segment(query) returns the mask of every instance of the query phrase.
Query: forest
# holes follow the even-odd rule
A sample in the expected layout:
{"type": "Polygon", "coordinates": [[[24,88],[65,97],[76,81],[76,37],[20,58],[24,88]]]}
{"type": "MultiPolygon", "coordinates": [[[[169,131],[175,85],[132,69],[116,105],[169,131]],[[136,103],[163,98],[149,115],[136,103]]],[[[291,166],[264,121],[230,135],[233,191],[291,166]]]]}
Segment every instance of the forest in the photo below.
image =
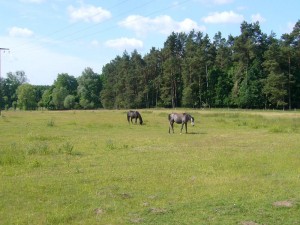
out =
{"type": "Polygon", "coordinates": [[[101,73],[96,73],[88,66],[77,79],[72,75],[65,73],[58,74],[52,86],[42,86],[28,84],[25,71],[9,72],[6,78],[1,79],[0,103],[1,109],[15,109],[32,110],[43,108],[52,110],[75,109],[96,109],[101,108],[110,109],[163,107],[168,108],[182,107],[197,108],[229,108],[262,109],[295,109],[300,108],[300,19],[291,32],[284,34],[278,39],[273,31],[268,35],[262,32],[259,22],[253,23],[243,22],[240,26],[240,35],[223,38],[221,32],[216,33],[212,40],[204,33],[192,30],[188,33],[172,33],[167,37],[162,49],[152,48],[143,56],[136,50],[130,53],[125,51],[103,66],[101,73]]]}

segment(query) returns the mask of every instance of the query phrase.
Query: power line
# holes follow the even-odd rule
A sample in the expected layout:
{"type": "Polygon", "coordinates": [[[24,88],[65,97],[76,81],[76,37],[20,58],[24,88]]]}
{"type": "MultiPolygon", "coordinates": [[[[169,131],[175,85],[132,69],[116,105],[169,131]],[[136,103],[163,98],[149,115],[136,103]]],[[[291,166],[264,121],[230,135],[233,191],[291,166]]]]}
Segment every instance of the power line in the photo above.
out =
{"type": "MultiPolygon", "coordinates": [[[[94,33],[83,35],[76,38],[70,40],[70,41],[74,41],[85,37],[89,37],[99,33],[103,33],[107,31],[115,28],[119,26],[118,25],[115,25],[108,27],[102,30],[94,32],[94,33]]],[[[154,11],[145,15],[146,16],[150,16],[156,14],[156,13],[165,11],[174,7],[176,6],[167,6],[169,7],[167,7],[160,9],[154,11]]],[[[186,0],[181,2],[176,5],[177,6],[182,5],[192,0],[186,0]]],[[[151,1],[141,6],[144,6],[148,4],[154,2],[152,1],[151,1]]],[[[132,22],[136,21],[139,19],[137,18],[132,20],[130,21],[132,22]]],[[[81,32],[82,31],[87,29],[83,29],[83,30],[76,32],[77,33],[81,32]]],[[[142,8],[140,7],[136,7],[138,8],[133,8],[135,9],[142,8]]],[[[124,14],[127,12],[123,13],[124,14]]]]}
{"type": "MultiPolygon", "coordinates": [[[[128,13],[129,13],[134,10],[140,9],[154,2],[153,1],[154,0],[152,0],[150,1],[149,1],[143,4],[129,10],[125,11],[121,13],[120,13],[114,17],[114,20],[116,20],[122,16],[127,14],[128,13]]],[[[70,36],[73,36],[75,34],[82,33],[82,31],[85,31],[97,26],[99,26],[99,24],[96,24],[89,26],[85,28],[79,30],[67,35],[64,37],[61,38],[64,39],[70,36]]],[[[116,25],[105,29],[106,30],[110,30],[112,28],[116,27],[116,25]]],[[[80,38],[75,38],[74,40],[80,39],[82,36],[78,37],[80,38]]],[[[110,21],[108,20],[104,21],[106,22],[110,21]]],[[[84,35],[83,37],[85,37],[84,35]]],[[[73,41],[72,39],[71,41],[73,41]]]]}
{"type": "MultiPolygon", "coordinates": [[[[58,41],[68,40],[68,42],[73,42],[80,39],[87,37],[90,37],[100,33],[104,33],[110,30],[114,29],[119,26],[117,24],[109,26],[100,30],[93,32],[88,34],[82,34],[85,31],[89,30],[94,27],[101,25],[102,25],[107,22],[112,20],[112,19],[107,19],[109,20],[104,21],[104,23],[100,23],[94,24],[65,35],[61,37],[58,41]],[[81,35],[80,35],[76,37],[76,34],[81,34],[81,35]],[[70,37],[74,36],[74,38],[70,37]]],[[[153,0],[152,1],[148,1],[129,10],[124,11],[120,13],[113,17],[113,20],[114,21],[115,21],[121,17],[135,10],[143,8],[148,5],[154,2],[153,1],[153,0]]],[[[145,15],[146,16],[150,16],[167,10],[185,4],[192,0],[185,0],[176,4],[175,6],[173,5],[163,8],[155,10],[145,15]]],[[[121,2],[112,6],[109,10],[118,6],[128,1],[129,0],[125,0],[121,2]]],[[[62,29],[59,30],[51,33],[50,32],[49,36],[52,36],[57,33],[59,33],[64,30],[62,29]]],[[[73,24],[68,26],[65,28],[69,28],[73,26],[73,24]]],[[[77,24],[81,22],[76,23],[77,24]]]]}
{"type": "MultiPolygon", "coordinates": [[[[54,36],[54,35],[65,31],[81,23],[83,23],[82,21],[78,21],[66,26],[56,30],[48,33],[48,34],[42,36],[46,37],[50,37],[54,36]]],[[[111,10],[125,3],[130,0],[124,0],[120,2],[115,4],[107,9],[110,10],[111,10]]],[[[21,47],[25,45],[28,45],[32,43],[32,39],[31,41],[25,42],[15,47],[17,48],[21,47]]],[[[75,33],[78,33],[82,31],[83,30],[79,30],[79,31],[69,34],[66,35],[61,38],[64,38],[70,36],[75,33]]],[[[100,11],[99,13],[97,13],[93,16],[96,16],[100,14],[100,11]]],[[[37,38],[37,40],[41,40],[44,38],[40,37],[42,38],[37,38]]],[[[98,25],[97,23],[96,25],[98,25]]],[[[91,25],[90,27],[92,27],[91,25]]]]}
{"type": "MultiPolygon", "coordinates": [[[[105,24],[105,23],[117,21],[121,17],[132,12],[136,10],[140,10],[150,4],[153,3],[153,0],[152,1],[148,1],[142,4],[119,13],[112,18],[107,20],[102,23],[99,23],[88,26],[68,34],[63,35],[61,38],[56,38],[52,40],[59,42],[68,41],[68,43],[70,43],[84,38],[93,36],[100,33],[104,33],[109,31],[118,27],[118,24],[114,24],[109,26],[104,27],[98,31],[90,32],[85,33],[84,31],[90,30],[91,28],[105,24]],[[78,35],[75,34],[80,34],[78,35]]],[[[170,5],[166,7],[154,10],[155,11],[150,12],[143,16],[149,16],[157,14],[157,13],[165,11],[178,6],[186,4],[186,3],[192,1],[190,0],[184,0],[182,1],[181,1],[175,5],[170,5]]],[[[18,50],[25,51],[29,49],[35,49],[35,51],[40,51],[40,47],[38,46],[30,46],[34,42],[30,40],[27,44],[28,47],[22,48],[18,50]]],[[[115,8],[130,0],[123,0],[123,1],[116,4],[109,8],[109,10],[113,8],[115,8]]],[[[63,28],[56,31],[49,33],[48,37],[54,36],[54,35],[63,31],[64,30],[63,28]]],[[[69,25],[64,28],[68,29],[74,26],[74,24],[69,25]]],[[[82,21],[78,21],[80,22],[74,23],[77,24],[82,23],[82,21]]],[[[43,38],[39,38],[36,40],[43,40],[43,38]]],[[[134,20],[133,21],[133,22],[138,19],[138,18],[134,20]]]]}
{"type": "MultiPolygon", "coordinates": [[[[55,34],[58,33],[59,33],[66,30],[66,29],[70,29],[68,28],[72,27],[77,24],[82,23],[82,21],[77,22],[73,23],[72,24],[60,29],[56,31],[52,32],[46,36],[50,36],[50,37],[55,34]]],[[[107,10],[111,10],[115,8],[116,8],[116,7],[121,5],[130,0],[124,0],[114,5],[107,10]]],[[[100,11],[99,13],[97,13],[93,16],[96,16],[100,14],[100,11]]]]}
{"type": "MultiPolygon", "coordinates": [[[[150,4],[153,4],[153,0],[151,0],[128,10],[122,12],[118,14],[111,19],[109,19],[101,23],[94,24],[65,35],[60,38],[59,37],[59,41],[68,40],[68,37],[71,40],[67,41],[70,42],[75,41],[82,38],[92,36],[95,34],[104,32],[112,29],[117,27],[119,25],[114,25],[103,29],[99,31],[89,34],[82,35],[77,37],[74,35],[78,34],[82,34],[83,31],[85,31],[89,30],[94,27],[101,25],[108,22],[109,21],[115,21],[121,17],[135,10],[141,9],[145,7],[150,4]],[[71,36],[75,36],[75,37],[74,38],[70,38],[71,36]]],[[[65,30],[63,28],[56,31],[52,32],[45,36],[50,37],[65,30]]],[[[126,2],[130,0],[124,0],[121,2],[116,4],[109,8],[109,10],[110,10],[117,7],[126,2]]],[[[64,28],[68,29],[72,27],[76,24],[78,24],[82,22],[77,22],[77,23],[67,26],[64,28]]],[[[32,43],[32,41],[26,42],[28,43],[23,44],[23,46],[27,44],[28,45],[32,43]]],[[[26,47],[25,50],[32,49],[29,45],[27,49],[26,47]]],[[[44,38],[40,38],[37,40],[41,40],[44,38]]],[[[170,8],[172,7],[167,7],[170,8]]]]}

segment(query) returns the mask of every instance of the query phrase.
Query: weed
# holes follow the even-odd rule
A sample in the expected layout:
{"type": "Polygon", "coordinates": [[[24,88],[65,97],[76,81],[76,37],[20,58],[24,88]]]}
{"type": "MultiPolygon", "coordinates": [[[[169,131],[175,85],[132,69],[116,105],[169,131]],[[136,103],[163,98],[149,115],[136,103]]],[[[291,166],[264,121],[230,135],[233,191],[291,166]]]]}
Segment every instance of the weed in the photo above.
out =
{"type": "Polygon", "coordinates": [[[247,126],[248,124],[248,122],[244,120],[239,120],[239,119],[236,121],[238,126],[247,126]]]}
{"type": "Polygon", "coordinates": [[[124,149],[128,149],[129,147],[129,145],[125,144],[123,144],[122,148],[124,149]]]}
{"type": "Polygon", "coordinates": [[[42,166],[42,163],[40,161],[36,160],[35,159],[33,163],[32,164],[33,169],[34,168],[38,168],[42,166]]]}
{"type": "Polygon", "coordinates": [[[54,127],[55,123],[53,118],[52,117],[49,121],[48,119],[47,126],[50,127],[54,127]]]}
{"type": "Polygon", "coordinates": [[[48,155],[52,153],[52,152],[49,148],[48,143],[42,141],[28,146],[27,145],[26,152],[29,155],[39,154],[40,155],[48,155]]]}
{"type": "Polygon", "coordinates": [[[72,155],[75,153],[73,152],[74,146],[69,142],[64,143],[61,147],[60,149],[59,147],[59,152],[60,152],[64,153],[68,155],[72,155]]]}
{"type": "Polygon", "coordinates": [[[106,149],[109,150],[113,150],[117,149],[117,147],[113,140],[110,139],[106,141],[106,149]]]}

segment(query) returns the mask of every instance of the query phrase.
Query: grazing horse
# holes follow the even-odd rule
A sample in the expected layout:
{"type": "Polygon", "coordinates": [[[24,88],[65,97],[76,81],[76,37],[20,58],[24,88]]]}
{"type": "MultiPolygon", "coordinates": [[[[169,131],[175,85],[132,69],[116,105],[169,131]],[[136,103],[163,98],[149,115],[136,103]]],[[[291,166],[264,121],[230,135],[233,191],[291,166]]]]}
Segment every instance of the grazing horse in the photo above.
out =
{"type": "Polygon", "coordinates": [[[171,127],[174,134],[174,130],[173,126],[174,122],[178,124],[182,124],[181,129],[180,135],[182,132],[183,127],[185,124],[186,134],[187,132],[187,122],[190,121],[192,126],[194,126],[194,116],[193,118],[190,114],[184,113],[181,114],[177,113],[173,113],[168,115],[169,125],[169,132],[170,134],[170,129],[171,127]]]}
{"type": "Polygon", "coordinates": [[[141,126],[143,123],[143,121],[141,115],[138,111],[129,111],[127,114],[127,118],[129,125],[131,120],[131,123],[133,123],[132,120],[135,119],[135,123],[136,125],[137,121],[138,118],[141,126]]]}

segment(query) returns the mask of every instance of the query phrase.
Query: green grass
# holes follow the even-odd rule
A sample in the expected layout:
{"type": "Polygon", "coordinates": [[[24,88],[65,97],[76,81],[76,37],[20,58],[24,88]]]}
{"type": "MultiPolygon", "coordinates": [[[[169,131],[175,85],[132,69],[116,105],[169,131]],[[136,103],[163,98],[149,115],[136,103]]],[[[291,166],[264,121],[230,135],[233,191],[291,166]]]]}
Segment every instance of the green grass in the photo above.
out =
{"type": "Polygon", "coordinates": [[[94,111],[66,111],[60,112],[46,111],[24,112],[3,111],[0,120],[0,224],[188,224],[300,224],[300,112],[267,111],[215,110],[188,110],[195,118],[195,127],[188,126],[188,134],[180,134],[180,125],[174,125],[175,134],[168,134],[167,114],[172,110],[153,110],[140,110],[146,125],[128,125],[125,110],[111,111],[104,110],[94,111]]]}

